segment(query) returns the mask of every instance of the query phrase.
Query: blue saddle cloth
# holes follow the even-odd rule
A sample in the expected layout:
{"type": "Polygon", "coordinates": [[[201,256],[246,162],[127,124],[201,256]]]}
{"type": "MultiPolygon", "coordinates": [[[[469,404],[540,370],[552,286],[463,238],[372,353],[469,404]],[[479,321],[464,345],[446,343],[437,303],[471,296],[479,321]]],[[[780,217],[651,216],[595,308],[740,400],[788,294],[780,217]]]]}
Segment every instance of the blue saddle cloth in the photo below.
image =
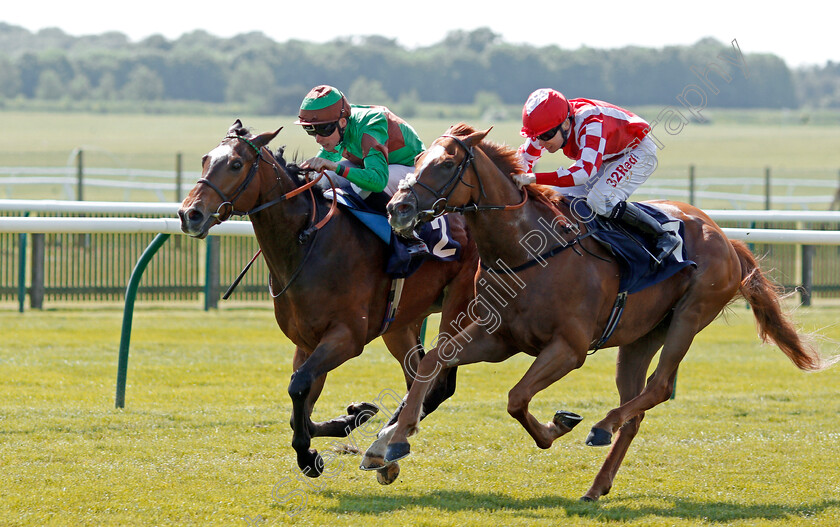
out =
{"type": "MultiPolygon", "coordinates": [[[[425,260],[432,259],[443,261],[458,261],[461,256],[461,245],[451,235],[448,217],[442,216],[420,226],[417,233],[429,249],[429,255],[424,258],[413,258],[409,256],[407,244],[401,237],[395,234],[391,228],[386,215],[373,209],[357,194],[350,189],[336,188],[336,201],[351,213],[391,248],[385,272],[396,278],[405,278],[415,272],[425,260]]],[[[332,199],[332,191],[328,190],[323,193],[328,199],[332,199]]]]}
{"type": "Polygon", "coordinates": [[[662,265],[652,265],[653,259],[651,255],[657,253],[655,240],[617,221],[610,220],[594,214],[584,200],[573,200],[571,204],[575,217],[589,221],[582,220],[594,237],[611,251],[619,262],[620,274],[619,292],[634,293],[667,279],[689,265],[696,267],[696,263],[686,259],[684,240],[684,225],[682,221],[668,215],[661,210],[648,204],[637,202],[635,204],[653,217],[667,230],[676,233],[681,241],[678,247],[665,261],[662,265]]]}

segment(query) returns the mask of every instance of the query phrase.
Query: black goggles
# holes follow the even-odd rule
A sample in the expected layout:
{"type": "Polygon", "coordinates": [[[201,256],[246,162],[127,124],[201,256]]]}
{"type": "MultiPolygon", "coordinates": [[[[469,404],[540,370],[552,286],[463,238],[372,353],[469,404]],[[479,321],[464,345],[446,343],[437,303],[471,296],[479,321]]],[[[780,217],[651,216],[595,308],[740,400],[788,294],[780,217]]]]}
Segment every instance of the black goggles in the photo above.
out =
{"type": "Polygon", "coordinates": [[[311,136],[318,136],[327,137],[333,134],[336,129],[338,125],[338,121],[334,122],[325,123],[317,124],[307,124],[303,125],[303,128],[306,133],[311,136]]]}
{"type": "Polygon", "coordinates": [[[543,133],[536,136],[536,139],[543,141],[548,141],[552,139],[560,130],[562,126],[562,122],[561,124],[543,133]]]}

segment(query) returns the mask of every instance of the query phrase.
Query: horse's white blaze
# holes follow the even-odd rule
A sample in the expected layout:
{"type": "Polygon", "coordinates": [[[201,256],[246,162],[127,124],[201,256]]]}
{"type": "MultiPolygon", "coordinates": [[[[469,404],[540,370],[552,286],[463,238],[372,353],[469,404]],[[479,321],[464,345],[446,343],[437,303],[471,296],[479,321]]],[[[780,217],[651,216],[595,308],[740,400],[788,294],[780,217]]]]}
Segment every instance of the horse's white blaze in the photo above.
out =
{"type": "Polygon", "coordinates": [[[433,162],[442,159],[446,152],[442,146],[438,145],[434,145],[426,151],[422,164],[416,172],[408,174],[399,182],[398,189],[401,190],[406,190],[411,188],[414,186],[424,170],[433,162]]]}
{"type": "Polygon", "coordinates": [[[209,165],[212,166],[217,163],[220,159],[225,158],[231,155],[233,151],[232,146],[228,144],[221,144],[212,150],[207,154],[209,158],[209,165]]]}
{"type": "Polygon", "coordinates": [[[441,160],[445,156],[446,152],[443,146],[439,145],[434,145],[427,151],[422,164],[416,172],[417,176],[415,177],[419,178],[422,173],[429,165],[435,161],[441,160]]]}

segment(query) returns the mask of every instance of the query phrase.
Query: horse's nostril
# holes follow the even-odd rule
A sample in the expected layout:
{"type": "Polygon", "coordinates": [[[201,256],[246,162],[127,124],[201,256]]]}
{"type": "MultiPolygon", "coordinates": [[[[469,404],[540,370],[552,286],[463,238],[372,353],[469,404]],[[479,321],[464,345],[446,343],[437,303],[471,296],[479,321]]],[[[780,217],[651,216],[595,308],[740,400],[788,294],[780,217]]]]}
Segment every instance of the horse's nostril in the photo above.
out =
{"type": "Polygon", "coordinates": [[[396,212],[401,215],[405,215],[411,212],[412,207],[408,204],[403,203],[403,204],[398,205],[396,208],[396,212]]]}
{"type": "Polygon", "coordinates": [[[198,211],[194,209],[192,209],[188,211],[187,216],[188,220],[192,222],[198,221],[202,219],[203,215],[198,211]]]}

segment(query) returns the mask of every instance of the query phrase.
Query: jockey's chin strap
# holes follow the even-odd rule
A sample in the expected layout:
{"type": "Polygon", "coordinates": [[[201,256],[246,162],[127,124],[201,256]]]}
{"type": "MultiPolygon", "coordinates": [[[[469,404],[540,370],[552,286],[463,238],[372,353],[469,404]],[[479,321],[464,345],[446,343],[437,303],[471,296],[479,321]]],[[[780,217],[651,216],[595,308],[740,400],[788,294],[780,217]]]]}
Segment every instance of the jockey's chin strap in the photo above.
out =
{"type": "Polygon", "coordinates": [[[276,164],[263,158],[262,148],[243,136],[232,134],[225,137],[225,139],[237,139],[243,141],[254,149],[256,153],[256,158],[252,164],[244,181],[239,185],[230,198],[216,185],[205,177],[199,178],[198,183],[206,185],[215,191],[223,201],[212,216],[220,222],[224,222],[232,216],[249,216],[289,199],[309,190],[312,198],[312,212],[311,225],[304,230],[299,236],[299,242],[304,245],[315,232],[320,229],[334,216],[337,205],[335,194],[335,187],[333,181],[328,178],[333,191],[333,199],[329,211],[325,217],[316,223],[317,213],[317,205],[312,187],[317,184],[324,175],[322,171],[314,180],[309,180],[307,174],[307,183],[289,192],[247,211],[239,211],[234,208],[234,203],[248,187],[256,175],[260,161],[271,165],[275,172],[279,176],[279,169],[276,164]]]}
{"type": "Polygon", "coordinates": [[[486,211],[506,211],[515,210],[524,206],[528,199],[528,191],[523,191],[523,198],[521,202],[515,205],[480,205],[476,203],[471,203],[461,206],[448,206],[448,200],[457,187],[459,183],[471,188],[475,188],[475,186],[468,184],[463,178],[467,169],[472,166],[477,179],[479,191],[479,202],[486,194],[481,177],[474,162],[475,160],[473,147],[466,144],[461,138],[448,134],[440,136],[454,140],[466,153],[453,176],[437,191],[420,181],[418,176],[409,187],[418,205],[420,201],[413,188],[414,185],[419,185],[431,194],[435,199],[431,209],[418,212],[418,217],[425,220],[438,217],[447,212],[454,212],[458,213],[486,211]]]}

